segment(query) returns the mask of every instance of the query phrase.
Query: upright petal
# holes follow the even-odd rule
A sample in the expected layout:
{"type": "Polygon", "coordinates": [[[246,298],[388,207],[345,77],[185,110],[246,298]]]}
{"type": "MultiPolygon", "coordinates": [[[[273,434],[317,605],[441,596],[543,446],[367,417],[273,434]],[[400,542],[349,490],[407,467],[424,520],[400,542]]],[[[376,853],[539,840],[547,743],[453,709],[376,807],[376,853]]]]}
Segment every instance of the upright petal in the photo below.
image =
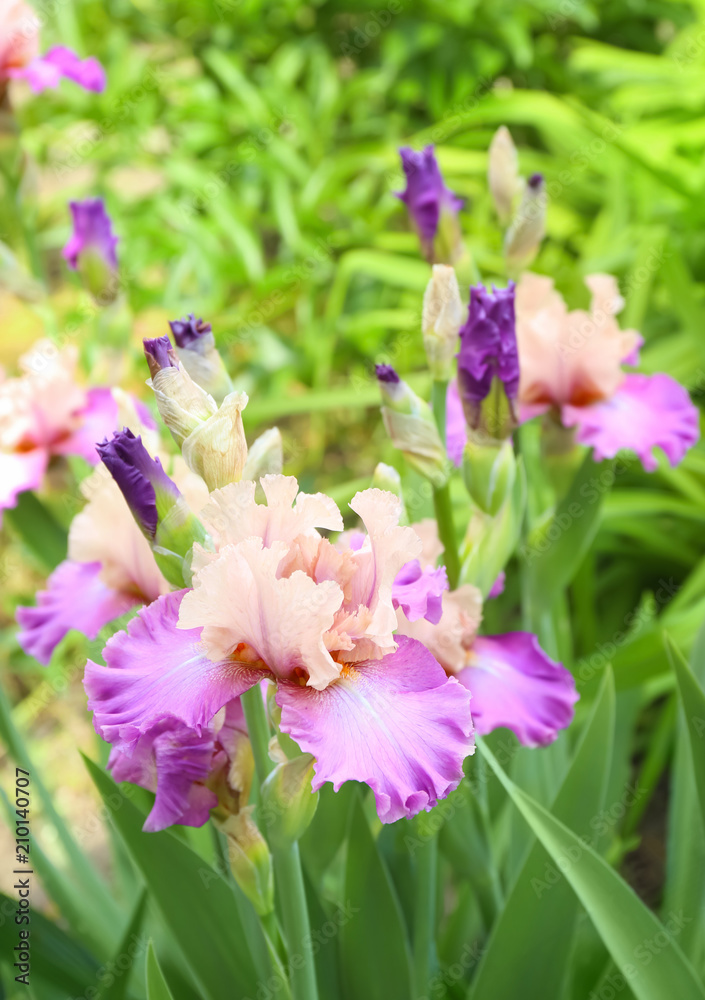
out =
{"type": "Polygon", "coordinates": [[[328,580],[317,583],[298,569],[285,578],[278,577],[279,566],[289,549],[285,543],[277,542],[264,549],[261,538],[252,537],[236,545],[225,546],[214,561],[200,570],[194,579],[195,589],[184,597],[178,627],[186,630],[203,626],[202,639],[207,655],[217,661],[236,653],[250,662],[257,662],[280,678],[307,675],[310,686],[323,687],[340,674],[340,666],[332,659],[323,638],[333,624],[335,614],[344,599],[339,583],[328,580]]]}
{"type": "Polygon", "coordinates": [[[186,591],[168,593],[140,611],[127,628],[110,639],[103,652],[106,667],[88,660],[84,681],[97,732],[108,742],[120,742],[131,746],[165,717],[172,717],[200,734],[224,705],[263,678],[263,672],[230,660],[214,662],[206,657],[201,640],[201,630],[177,628],[180,606],[186,591]]]}
{"type": "Polygon", "coordinates": [[[346,780],[364,781],[373,790],[380,819],[386,823],[429,809],[456,788],[463,775],[463,759],[474,751],[469,694],[453,678],[449,680],[428,651],[419,642],[401,637],[397,651],[379,660],[346,667],[340,678],[321,692],[291,683],[280,683],[275,699],[282,709],[281,728],[305,751],[316,756],[314,790],[329,780],[337,791],[346,780]]]}
{"type": "Polygon", "coordinates": [[[586,406],[564,406],[561,413],[564,426],[577,427],[576,441],[593,448],[596,461],[613,457],[622,449],[634,450],[647,471],[653,471],[659,466],[652,449],[660,447],[673,467],[679,463],[688,449],[694,445],[699,436],[699,412],[692,402],[686,389],[666,374],[645,375],[628,373],[619,389],[608,399],[586,406]]]}
{"type": "Polygon", "coordinates": [[[406,635],[419,641],[428,648],[434,657],[449,674],[456,674],[468,665],[471,649],[482,619],[482,597],[480,591],[473,585],[465,584],[453,591],[447,591],[442,594],[442,617],[436,625],[426,619],[409,620],[400,609],[397,613],[398,619],[397,641],[399,634],[406,635]]]}
{"type": "Polygon", "coordinates": [[[437,568],[429,567],[422,570],[420,561],[416,559],[406,564],[399,572],[394,581],[392,593],[394,607],[402,609],[407,619],[412,622],[424,618],[435,625],[440,621],[442,613],[442,593],[448,589],[447,571],[443,566],[437,568]]]}
{"type": "Polygon", "coordinates": [[[126,612],[140,600],[137,596],[120,592],[108,587],[100,578],[101,562],[82,563],[66,560],[57,567],[47,581],[47,589],[37,592],[37,606],[17,607],[16,619],[21,628],[17,638],[24,651],[45,666],[50,662],[54,649],[69,631],[74,629],[83,633],[90,639],[95,639],[103,626],[126,612]]]}
{"type": "Polygon", "coordinates": [[[470,657],[470,665],[457,674],[457,679],[472,692],[472,715],[478,734],[485,735],[499,727],[507,727],[514,732],[522,744],[529,746],[543,746],[555,740],[559,731],[571,724],[578,695],[572,675],[565,667],[551,659],[541,648],[535,635],[525,632],[514,632],[499,636],[475,638],[470,657]]]}
{"type": "Polygon", "coordinates": [[[147,832],[155,832],[176,824],[200,827],[209,819],[211,809],[217,805],[217,795],[203,784],[208,777],[214,752],[214,735],[208,728],[199,733],[174,719],[164,719],[139,738],[133,748],[118,746],[112,750],[108,763],[114,779],[119,782],[129,781],[156,793],[153,807],[142,828],[147,832]]]}

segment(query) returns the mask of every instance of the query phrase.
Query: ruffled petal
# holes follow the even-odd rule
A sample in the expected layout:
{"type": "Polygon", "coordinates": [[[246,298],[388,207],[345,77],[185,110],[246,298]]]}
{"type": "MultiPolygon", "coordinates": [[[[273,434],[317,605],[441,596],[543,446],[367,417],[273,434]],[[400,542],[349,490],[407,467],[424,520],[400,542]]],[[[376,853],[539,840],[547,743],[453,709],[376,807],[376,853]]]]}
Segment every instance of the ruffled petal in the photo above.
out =
{"type": "Polygon", "coordinates": [[[453,463],[458,467],[462,466],[463,453],[467,439],[467,428],[463,409],[456,380],[449,382],[446,398],[446,445],[448,456],[453,463]]]}
{"type": "Polygon", "coordinates": [[[23,452],[0,452],[0,510],[12,508],[16,506],[19,494],[27,490],[37,489],[42,483],[48,462],[48,452],[42,448],[37,448],[31,451],[23,452]]]}
{"type": "Polygon", "coordinates": [[[140,611],[127,627],[109,640],[103,652],[106,667],[88,660],[84,681],[97,732],[108,742],[120,741],[130,746],[167,716],[171,717],[199,733],[225,704],[262,679],[263,672],[230,660],[214,662],[206,656],[201,640],[201,630],[177,628],[179,610],[185,591],[168,593],[140,611]]]}
{"type": "Polygon", "coordinates": [[[402,609],[407,619],[412,622],[424,618],[435,625],[440,621],[442,613],[442,593],[448,589],[448,579],[445,567],[434,568],[430,567],[422,570],[420,561],[416,559],[406,564],[398,573],[393,583],[392,594],[394,607],[402,609]]]}
{"type": "Polygon", "coordinates": [[[17,638],[24,651],[45,666],[50,662],[54,649],[72,628],[84,633],[89,639],[95,639],[103,626],[126,612],[139,601],[136,595],[119,592],[107,586],[100,578],[101,562],[84,563],[67,560],[59,565],[49,578],[47,589],[37,592],[37,606],[17,607],[16,619],[21,628],[17,638]]]}
{"type": "Polygon", "coordinates": [[[153,807],[142,828],[147,832],[155,832],[176,824],[199,827],[205,824],[218,800],[216,794],[203,784],[209,775],[214,749],[214,735],[209,729],[199,733],[172,719],[162,721],[147,733],[141,736],[131,749],[120,746],[112,750],[107,764],[117,782],[128,781],[156,793],[153,807]]]}
{"type": "Polygon", "coordinates": [[[340,665],[333,660],[324,641],[324,635],[333,625],[335,614],[344,599],[339,584],[327,579],[318,584],[299,569],[284,578],[278,577],[279,566],[289,549],[284,542],[273,542],[269,548],[264,548],[261,538],[254,537],[222,549],[217,558],[194,577],[194,590],[185,596],[181,609],[179,628],[192,629],[203,627],[202,638],[205,651],[214,660],[226,658],[239,649],[252,663],[258,660],[278,677],[287,678],[306,672],[310,686],[323,687],[340,674],[340,665]]]}
{"type": "Polygon", "coordinates": [[[655,447],[661,448],[672,466],[677,465],[699,437],[699,414],[686,389],[666,374],[628,374],[618,390],[609,399],[587,406],[563,406],[561,415],[563,424],[568,427],[577,426],[576,440],[580,443],[592,447],[596,461],[614,457],[622,448],[634,451],[647,471],[654,471],[659,465],[653,453],[655,447]]]}
{"type": "Polygon", "coordinates": [[[476,638],[470,654],[470,665],[457,674],[457,679],[472,692],[471,710],[477,733],[484,736],[499,727],[510,728],[522,743],[527,746],[543,746],[555,740],[559,731],[571,724],[578,695],[572,675],[565,667],[551,659],[541,648],[535,635],[527,632],[514,632],[499,636],[476,638]]]}
{"type": "Polygon", "coordinates": [[[96,464],[100,460],[95,445],[111,435],[117,429],[118,413],[118,405],[110,388],[99,387],[88,390],[86,404],[77,415],[81,422],[78,428],[52,448],[55,453],[65,455],[73,454],[79,455],[92,464],[96,464]]]}
{"type": "Polygon", "coordinates": [[[458,786],[463,774],[463,759],[474,751],[469,693],[453,679],[449,679],[422,643],[401,636],[397,651],[380,659],[346,668],[343,675],[322,692],[290,683],[279,684],[276,699],[282,710],[281,729],[295,740],[302,750],[316,756],[314,790],[330,780],[337,791],[346,780],[366,782],[373,790],[380,819],[386,823],[429,809],[458,786]]]}

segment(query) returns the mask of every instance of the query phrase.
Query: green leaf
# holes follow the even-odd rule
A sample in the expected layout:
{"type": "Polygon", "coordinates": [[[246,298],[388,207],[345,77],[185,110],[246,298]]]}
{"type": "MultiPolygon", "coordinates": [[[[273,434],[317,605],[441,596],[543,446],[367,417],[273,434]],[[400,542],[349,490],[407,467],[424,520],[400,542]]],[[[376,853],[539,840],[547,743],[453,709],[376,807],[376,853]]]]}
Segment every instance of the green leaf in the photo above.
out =
{"type": "Polygon", "coordinates": [[[705,751],[703,738],[705,734],[705,692],[694,675],[685,658],[667,634],[665,639],[668,656],[675,674],[686,720],[690,751],[690,756],[702,821],[705,825],[705,751]]]}
{"type": "Polygon", "coordinates": [[[551,607],[557,595],[569,585],[580,565],[599,527],[602,498],[613,481],[612,463],[597,464],[588,450],[565,497],[560,501],[552,518],[531,533],[522,553],[526,562],[528,582],[527,592],[537,613],[551,607]]]}
{"type": "Polygon", "coordinates": [[[148,947],[146,981],[147,989],[147,1000],[173,1000],[173,996],[165,980],[157,959],[151,940],[148,947]]]}
{"type": "MultiPolygon", "coordinates": [[[[113,958],[113,964],[115,968],[122,969],[121,959],[125,956],[132,957],[137,954],[139,949],[135,947],[135,941],[139,942],[139,934],[144,918],[148,894],[144,889],[138,900],[126,929],[119,942],[113,958]]],[[[103,991],[98,994],[97,1000],[124,1000],[127,995],[129,975],[125,974],[115,977],[113,982],[103,991]]]]}
{"type": "MultiPolygon", "coordinates": [[[[522,996],[522,1000],[536,1000],[559,995],[571,954],[571,946],[578,909],[578,901],[565,879],[553,882],[554,865],[541,843],[535,843],[518,876],[495,925],[469,994],[470,1000],[494,1000],[499,997],[522,996]],[[551,941],[551,949],[545,947],[545,941],[551,941]]],[[[602,809],[611,760],[615,713],[615,699],[613,679],[608,668],[564,781],[552,807],[552,814],[571,828],[588,831],[591,819],[602,809]]]]}
{"type": "Polygon", "coordinates": [[[506,775],[485,744],[481,743],[482,751],[523,817],[571,886],[590,917],[637,1000],[659,1000],[671,996],[684,1000],[705,1000],[705,989],[676,941],[683,924],[683,914],[669,915],[668,927],[664,926],[611,867],[587,843],[517,787],[506,775]]]}
{"type": "MultiPolygon", "coordinates": [[[[103,799],[109,814],[135,864],[140,870],[153,898],[204,995],[212,1000],[231,1000],[233,994],[254,995],[262,973],[255,966],[233,892],[226,881],[184,843],[168,831],[147,834],[142,831],[144,816],[100,767],[84,757],[88,771],[103,799]]],[[[264,975],[271,974],[271,967],[264,975]]]]}
{"type": "Polygon", "coordinates": [[[66,530],[59,524],[46,506],[30,490],[19,494],[17,505],[13,508],[5,511],[5,518],[27,546],[46,568],[52,570],[67,556],[68,538],[66,530]]]}
{"type": "Polygon", "coordinates": [[[341,927],[341,965],[346,1000],[409,1000],[412,988],[410,952],[400,905],[364,814],[359,793],[352,804],[348,840],[348,851],[345,882],[345,900],[353,916],[341,927]]]}

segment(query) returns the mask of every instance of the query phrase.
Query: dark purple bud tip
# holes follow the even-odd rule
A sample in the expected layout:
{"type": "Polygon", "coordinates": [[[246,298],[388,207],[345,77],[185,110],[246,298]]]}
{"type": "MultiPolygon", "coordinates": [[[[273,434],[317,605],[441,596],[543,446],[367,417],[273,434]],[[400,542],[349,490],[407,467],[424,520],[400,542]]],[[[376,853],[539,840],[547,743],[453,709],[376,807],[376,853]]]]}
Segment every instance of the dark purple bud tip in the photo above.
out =
{"type": "Polygon", "coordinates": [[[190,313],[187,317],[172,321],[168,321],[177,346],[183,349],[187,349],[204,335],[211,332],[212,328],[210,323],[204,322],[202,318],[196,319],[194,313],[190,313]]]}
{"type": "Polygon", "coordinates": [[[141,438],[125,427],[121,432],[115,432],[112,438],[97,445],[97,451],[116,482],[142,531],[150,538],[154,538],[158,526],[157,493],[160,507],[174,503],[180,496],[179,490],[164,471],[160,461],[151,457],[142,443],[141,438]]]}
{"type": "Polygon", "coordinates": [[[395,370],[391,365],[379,364],[375,366],[376,376],[379,382],[390,384],[397,384],[401,381],[399,376],[395,370]]]}
{"type": "Polygon", "coordinates": [[[544,178],[542,173],[538,172],[531,175],[528,180],[528,185],[531,189],[535,191],[540,188],[543,183],[544,178]]]}
{"type": "Polygon", "coordinates": [[[161,337],[151,339],[147,338],[143,340],[144,353],[148,363],[151,377],[153,377],[161,370],[168,367],[178,367],[178,360],[174,351],[169,336],[165,335],[161,337]]]}

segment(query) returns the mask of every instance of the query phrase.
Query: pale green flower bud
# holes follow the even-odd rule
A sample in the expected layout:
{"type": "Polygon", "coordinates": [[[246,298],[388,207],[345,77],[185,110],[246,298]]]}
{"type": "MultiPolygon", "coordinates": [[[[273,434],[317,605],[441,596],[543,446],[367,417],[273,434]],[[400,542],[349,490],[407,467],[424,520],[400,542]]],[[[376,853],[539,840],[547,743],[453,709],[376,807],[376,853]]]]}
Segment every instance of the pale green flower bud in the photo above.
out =
{"type": "Polygon", "coordinates": [[[512,491],[516,475],[516,460],[510,439],[500,441],[476,441],[470,433],[463,455],[463,477],[468,491],[480,510],[490,515],[495,515],[512,491]]]}
{"type": "Polygon", "coordinates": [[[314,757],[309,754],[300,754],[294,758],[278,764],[263,783],[261,790],[262,799],[258,814],[272,848],[286,848],[299,839],[310,825],[318,804],[318,792],[313,793],[312,788],[314,757]]]}
{"type": "Polygon", "coordinates": [[[275,426],[262,433],[254,442],[248,451],[247,458],[242,475],[243,479],[258,482],[262,476],[273,474],[281,474],[283,467],[283,446],[281,432],[275,426]]]}
{"type": "Polygon", "coordinates": [[[234,387],[220,355],[216,348],[211,325],[198,318],[192,313],[187,317],[169,322],[176,345],[176,352],[185,369],[194,381],[212,396],[219,405],[226,396],[232,392],[234,387]]]}
{"type": "Polygon", "coordinates": [[[488,153],[488,183],[498,217],[503,225],[507,224],[511,217],[515,200],[521,190],[521,179],[519,173],[518,154],[510,133],[506,126],[501,126],[493,136],[488,153]]]}
{"type": "Polygon", "coordinates": [[[377,365],[376,371],[383,397],[382,415],[386,429],[392,442],[404,455],[409,464],[439,489],[448,481],[449,469],[445,448],[439,434],[430,406],[415,393],[406,383],[402,381],[392,367],[387,365],[377,365]]]}
{"type": "Polygon", "coordinates": [[[431,373],[434,379],[446,381],[451,377],[454,356],[457,350],[459,333],[463,320],[463,308],[456,274],[452,266],[441,264],[435,264],[424,295],[422,317],[422,329],[425,349],[431,373]]]}
{"type": "Polygon", "coordinates": [[[373,487],[384,491],[393,493],[401,502],[400,524],[408,524],[408,517],[404,502],[402,489],[401,478],[398,471],[394,467],[381,462],[376,465],[373,475],[372,484],[373,487]]]}
{"type": "Polygon", "coordinates": [[[531,176],[526,185],[519,208],[505,237],[505,255],[508,267],[514,273],[526,268],[533,260],[538,252],[542,240],[545,234],[545,224],[547,200],[543,176],[537,172],[531,176]]]}
{"type": "Polygon", "coordinates": [[[247,806],[238,813],[217,824],[227,838],[230,867],[238,885],[252,903],[257,913],[261,916],[271,913],[274,907],[274,883],[272,859],[266,842],[253,818],[254,806],[247,806]]]}

